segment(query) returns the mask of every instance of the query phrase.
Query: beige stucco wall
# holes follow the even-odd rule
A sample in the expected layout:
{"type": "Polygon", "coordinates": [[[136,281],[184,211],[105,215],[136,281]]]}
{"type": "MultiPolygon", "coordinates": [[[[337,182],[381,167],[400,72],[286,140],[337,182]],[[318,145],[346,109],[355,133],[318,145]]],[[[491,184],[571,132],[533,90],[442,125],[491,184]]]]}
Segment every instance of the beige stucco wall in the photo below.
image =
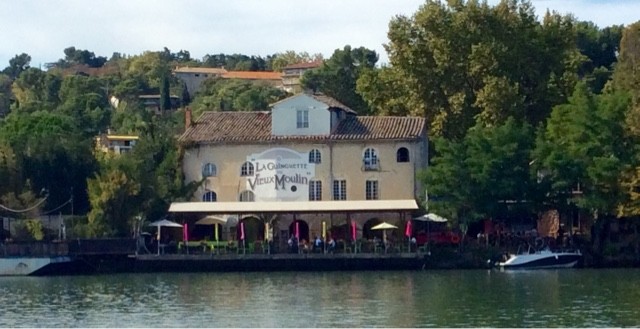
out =
{"type": "MultiPolygon", "coordinates": [[[[239,193],[246,189],[248,177],[240,177],[240,168],[250,154],[256,154],[272,148],[286,148],[305,154],[308,162],[308,152],[313,149],[318,149],[321,153],[322,162],[316,165],[314,179],[322,180],[322,200],[333,200],[332,179],[347,179],[347,200],[365,200],[365,183],[366,179],[379,180],[379,199],[407,199],[422,198],[423,187],[416,179],[417,172],[426,166],[427,143],[425,138],[419,141],[402,141],[380,142],[368,141],[331,143],[285,143],[230,145],[202,145],[184,150],[183,168],[187,182],[202,179],[202,167],[209,162],[217,166],[217,175],[206,179],[205,184],[198,189],[191,201],[201,201],[204,193],[208,190],[216,192],[218,202],[231,202],[238,201],[239,193]],[[366,148],[374,148],[377,152],[380,166],[378,171],[363,171],[363,155],[366,148]],[[396,152],[399,147],[406,147],[410,153],[410,163],[396,163],[396,152]]],[[[365,224],[377,220],[383,220],[398,226],[398,230],[389,233],[398,236],[402,236],[406,221],[412,215],[408,212],[375,213],[361,212],[351,214],[326,214],[298,214],[295,219],[304,221],[308,226],[309,237],[321,234],[322,221],[326,222],[328,228],[345,224],[350,220],[356,222],[358,229],[357,237],[362,238],[365,224]]],[[[292,214],[279,214],[273,228],[281,243],[286,239],[285,231],[289,232],[294,219],[292,214]]],[[[308,194],[308,188],[302,192],[308,194]]]]}
{"type": "Polygon", "coordinates": [[[230,145],[208,145],[195,147],[185,150],[183,166],[186,182],[202,179],[202,167],[207,163],[214,163],[217,168],[217,176],[207,178],[206,182],[195,194],[192,201],[201,201],[206,190],[215,191],[219,202],[227,202],[238,201],[239,193],[246,189],[248,177],[240,177],[240,168],[250,154],[260,153],[271,148],[282,147],[306,154],[313,149],[318,149],[321,154],[322,162],[315,165],[315,180],[322,180],[322,200],[332,200],[332,180],[347,180],[347,200],[365,200],[365,180],[377,180],[379,185],[379,199],[413,199],[420,196],[422,190],[421,185],[415,178],[417,172],[425,166],[424,156],[426,152],[423,148],[425,143],[400,141],[396,142],[343,142],[332,144],[320,144],[302,143],[230,145]],[[364,171],[362,159],[366,148],[376,149],[380,165],[378,171],[364,171]],[[406,147],[410,153],[410,162],[402,163],[396,162],[396,152],[399,147],[406,147]]]}

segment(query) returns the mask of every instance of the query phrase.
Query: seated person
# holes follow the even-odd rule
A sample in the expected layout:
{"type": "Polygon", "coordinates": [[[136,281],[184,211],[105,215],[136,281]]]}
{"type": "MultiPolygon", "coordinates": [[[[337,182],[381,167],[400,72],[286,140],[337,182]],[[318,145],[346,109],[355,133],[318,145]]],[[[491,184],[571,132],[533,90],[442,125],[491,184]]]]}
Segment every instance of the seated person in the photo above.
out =
{"type": "Polygon", "coordinates": [[[335,251],[336,243],[332,236],[330,238],[328,244],[328,251],[331,252],[335,251]]]}
{"type": "Polygon", "coordinates": [[[314,244],[314,250],[318,251],[322,250],[323,244],[323,243],[319,236],[316,236],[314,244]]]}

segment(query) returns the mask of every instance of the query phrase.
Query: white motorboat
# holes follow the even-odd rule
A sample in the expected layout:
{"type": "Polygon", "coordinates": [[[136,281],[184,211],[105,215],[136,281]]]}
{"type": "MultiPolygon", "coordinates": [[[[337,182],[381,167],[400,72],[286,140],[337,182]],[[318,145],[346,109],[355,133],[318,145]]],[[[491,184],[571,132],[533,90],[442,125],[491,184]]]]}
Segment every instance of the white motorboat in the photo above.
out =
{"type": "Polygon", "coordinates": [[[583,256],[579,250],[565,250],[551,251],[548,247],[538,250],[530,246],[527,249],[516,254],[509,254],[506,260],[500,261],[496,263],[496,266],[503,269],[541,269],[564,268],[571,268],[576,266],[583,256]]]}
{"type": "Polygon", "coordinates": [[[46,270],[47,267],[56,264],[71,263],[70,257],[66,256],[56,256],[52,257],[8,257],[10,258],[0,257],[0,276],[25,276],[37,274],[40,271],[46,270]]]}

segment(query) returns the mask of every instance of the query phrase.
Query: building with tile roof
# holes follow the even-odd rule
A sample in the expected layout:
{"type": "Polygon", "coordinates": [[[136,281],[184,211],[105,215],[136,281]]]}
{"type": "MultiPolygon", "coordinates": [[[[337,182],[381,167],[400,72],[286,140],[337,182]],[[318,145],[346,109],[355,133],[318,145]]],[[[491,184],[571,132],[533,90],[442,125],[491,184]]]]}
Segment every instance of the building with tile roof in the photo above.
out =
{"type": "Polygon", "coordinates": [[[311,62],[305,62],[288,65],[283,68],[282,76],[283,84],[284,89],[289,92],[294,93],[298,93],[303,91],[300,84],[300,80],[305,72],[312,69],[322,66],[322,61],[313,61],[311,62]]]}
{"type": "Polygon", "coordinates": [[[102,152],[116,154],[121,154],[130,152],[139,140],[139,136],[135,135],[119,135],[113,134],[112,135],[110,131],[105,134],[101,134],[95,138],[95,143],[96,149],[102,152]]]}
{"type": "Polygon", "coordinates": [[[173,74],[178,78],[184,82],[186,87],[189,94],[193,96],[199,89],[202,83],[209,78],[218,77],[222,75],[228,71],[223,68],[195,67],[185,66],[187,67],[177,67],[173,70],[173,74]]]}
{"type": "Polygon", "coordinates": [[[193,96],[200,88],[200,87],[205,80],[216,77],[220,77],[226,79],[237,79],[253,81],[261,81],[269,84],[277,88],[283,88],[283,83],[282,74],[278,72],[266,71],[228,71],[223,68],[195,67],[176,67],[173,71],[174,75],[185,83],[189,95],[193,96]]]}
{"type": "MultiPolygon", "coordinates": [[[[271,111],[239,112],[205,112],[193,123],[188,110],[185,132],[178,138],[183,150],[183,169],[186,182],[204,181],[192,198],[192,212],[198,212],[198,204],[246,202],[286,202],[311,203],[319,201],[365,202],[375,200],[418,200],[424,190],[416,177],[418,172],[426,167],[428,147],[425,119],[420,117],[360,116],[336,100],[326,96],[302,93],[272,104],[271,111]]],[[[384,213],[369,213],[362,211],[349,214],[304,214],[296,216],[280,214],[274,233],[292,232],[293,225],[302,226],[302,236],[308,240],[319,233],[322,221],[338,224],[352,221],[357,224],[360,238],[371,238],[374,233],[369,230],[371,226],[384,220],[401,224],[409,213],[398,219],[398,212],[384,213]]],[[[258,227],[255,234],[260,235],[258,227]]]]}
{"type": "Polygon", "coordinates": [[[282,84],[282,77],[279,72],[265,71],[227,71],[221,75],[222,78],[229,79],[237,79],[257,81],[262,81],[267,82],[277,87],[281,88],[282,84]]]}

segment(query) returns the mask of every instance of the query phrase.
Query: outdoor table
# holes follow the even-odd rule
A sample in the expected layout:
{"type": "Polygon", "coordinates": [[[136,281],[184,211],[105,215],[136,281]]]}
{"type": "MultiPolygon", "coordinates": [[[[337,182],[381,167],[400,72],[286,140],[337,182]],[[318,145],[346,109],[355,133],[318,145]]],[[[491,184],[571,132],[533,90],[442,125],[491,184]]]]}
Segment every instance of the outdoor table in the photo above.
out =
{"type": "Polygon", "coordinates": [[[228,243],[227,241],[206,241],[205,243],[210,250],[213,255],[214,251],[217,253],[220,250],[226,250],[228,243]]]}
{"type": "Polygon", "coordinates": [[[178,248],[180,251],[184,247],[188,248],[186,249],[193,248],[197,248],[202,247],[204,252],[206,251],[207,247],[209,247],[208,243],[210,243],[207,241],[182,241],[178,243],[178,248]]]}

